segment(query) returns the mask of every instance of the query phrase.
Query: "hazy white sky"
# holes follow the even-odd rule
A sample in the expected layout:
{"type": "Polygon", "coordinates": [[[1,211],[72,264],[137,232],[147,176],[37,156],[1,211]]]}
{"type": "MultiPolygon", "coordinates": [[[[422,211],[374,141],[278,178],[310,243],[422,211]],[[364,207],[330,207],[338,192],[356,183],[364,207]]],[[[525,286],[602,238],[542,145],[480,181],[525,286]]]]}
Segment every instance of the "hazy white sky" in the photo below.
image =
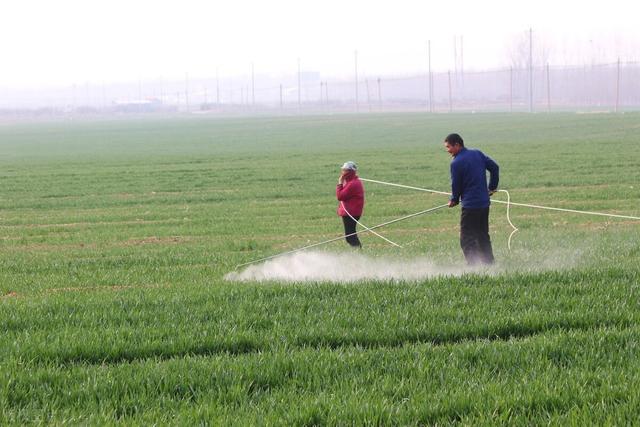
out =
{"type": "Polygon", "coordinates": [[[347,76],[353,74],[353,51],[358,48],[361,74],[399,74],[420,71],[426,69],[426,40],[432,41],[432,63],[436,70],[454,68],[453,36],[464,36],[464,69],[504,66],[509,63],[509,50],[530,26],[534,28],[538,47],[545,45],[549,50],[551,63],[567,63],[589,60],[610,60],[620,55],[625,60],[637,60],[640,32],[633,1],[545,0],[432,1],[424,0],[365,1],[333,0],[314,1],[292,0],[165,1],[161,0],[2,0],[0,4],[0,46],[1,50],[0,85],[5,87],[96,82],[131,81],[147,78],[183,78],[186,72],[195,77],[214,76],[217,68],[222,76],[249,72],[253,62],[257,73],[295,72],[300,57],[303,69],[319,71],[326,76],[347,76]]]}

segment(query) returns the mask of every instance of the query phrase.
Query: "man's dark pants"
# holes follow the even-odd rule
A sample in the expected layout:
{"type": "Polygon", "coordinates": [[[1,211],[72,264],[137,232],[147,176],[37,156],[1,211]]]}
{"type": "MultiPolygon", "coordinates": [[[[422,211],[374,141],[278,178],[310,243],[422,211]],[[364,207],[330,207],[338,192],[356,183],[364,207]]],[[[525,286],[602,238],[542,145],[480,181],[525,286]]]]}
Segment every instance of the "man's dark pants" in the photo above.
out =
{"type": "Polygon", "coordinates": [[[350,246],[357,248],[361,248],[361,243],[358,238],[357,234],[349,235],[356,232],[356,224],[357,226],[356,220],[360,220],[360,216],[354,216],[355,220],[348,216],[342,216],[345,232],[346,240],[350,246]]]}
{"type": "Polygon", "coordinates": [[[460,244],[466,260],[469,265],[481,263],[486,264],[492,264],[494,261],[489,233],[489,207],[485,208],[462,208],[461,212],[460,229],[460,244]]]}

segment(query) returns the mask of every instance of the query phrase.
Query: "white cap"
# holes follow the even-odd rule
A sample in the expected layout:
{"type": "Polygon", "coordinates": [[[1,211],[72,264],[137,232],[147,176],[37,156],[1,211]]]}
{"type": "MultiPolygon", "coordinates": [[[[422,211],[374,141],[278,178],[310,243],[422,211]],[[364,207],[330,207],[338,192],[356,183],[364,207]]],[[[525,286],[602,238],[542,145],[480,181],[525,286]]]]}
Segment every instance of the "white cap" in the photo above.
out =
{"type": "Polygon", "coordinates": [[[348,161],[343,164],[342,169],[357,171],[357,166],[355,162],[351,161],[348,161]]]}

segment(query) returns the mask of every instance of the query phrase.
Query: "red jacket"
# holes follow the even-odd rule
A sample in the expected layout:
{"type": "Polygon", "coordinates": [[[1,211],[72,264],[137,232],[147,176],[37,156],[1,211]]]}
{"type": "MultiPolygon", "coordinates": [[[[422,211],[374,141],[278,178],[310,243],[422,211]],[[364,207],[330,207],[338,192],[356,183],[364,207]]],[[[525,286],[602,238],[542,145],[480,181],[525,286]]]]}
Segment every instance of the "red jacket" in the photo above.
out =
{"type": "Polygon", "coordinates": [[[359,179],[355,174],[350,174],[345,177],[345,184],[337,184],[336,193],[337,200],[340,201],[337,212],[339,216],[348,216],[345,209],[354,217],[358,217],[362,215],[364,206],[364,188],[361,181],[359,179]],[[344,202],[344,208],[342,204],[344,202]]]}

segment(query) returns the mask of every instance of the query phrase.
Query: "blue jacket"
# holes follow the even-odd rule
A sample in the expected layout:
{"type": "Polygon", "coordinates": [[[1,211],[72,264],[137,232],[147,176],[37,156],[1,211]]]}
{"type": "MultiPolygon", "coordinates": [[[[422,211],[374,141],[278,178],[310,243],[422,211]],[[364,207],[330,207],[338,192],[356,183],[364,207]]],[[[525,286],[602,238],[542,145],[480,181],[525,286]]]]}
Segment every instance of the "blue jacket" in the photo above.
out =
{"type": "Polygon", "coordinates": [[[453,159],[450,166],[451,173],[452,192],[450,200],[457,202],[461,200],[462,208],[486,208],[490,206],[489,191],[497,190],[499,179],[499,168],[498,164],[479,150],[463,148],[453,159]],[[490,180],[487,186],[486,170],[490,171],[490,180]]]}

